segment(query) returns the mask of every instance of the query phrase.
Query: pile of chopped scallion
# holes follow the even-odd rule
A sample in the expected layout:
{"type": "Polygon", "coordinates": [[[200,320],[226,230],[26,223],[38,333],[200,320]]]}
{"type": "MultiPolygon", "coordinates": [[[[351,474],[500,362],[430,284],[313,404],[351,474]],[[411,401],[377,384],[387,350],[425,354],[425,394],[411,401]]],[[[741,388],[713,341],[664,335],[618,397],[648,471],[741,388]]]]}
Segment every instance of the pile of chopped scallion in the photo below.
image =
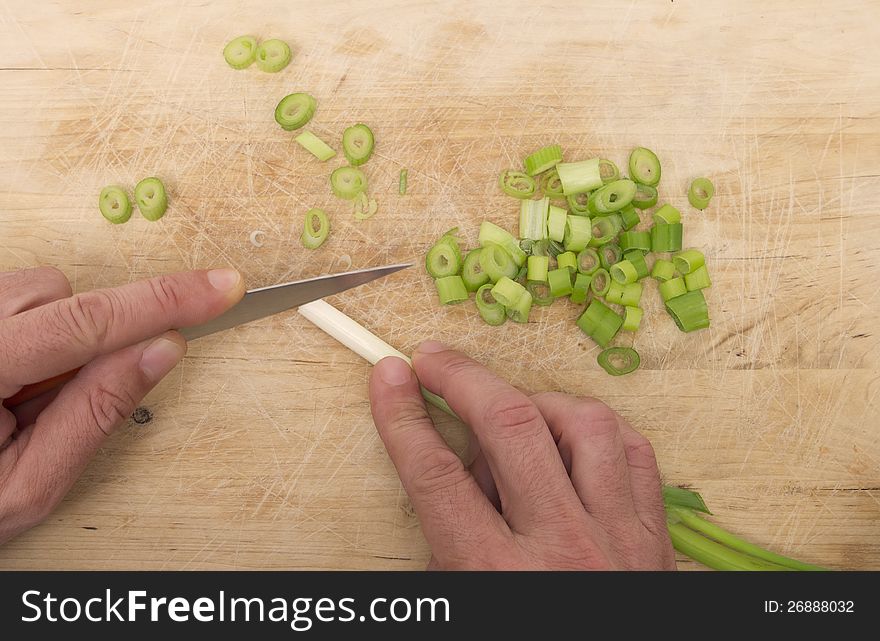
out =
{"type": "MultiPolygon", "coordinates": [[[[666,203],[653,212],[651,226],[640,230],[640,212],[656,206],[662,166],[653,151],[640,147],[631,152],[628,163],[629,177],[622,176],[613,161],[599,158],[564,163],[561,146],[553,144],[542,148],[525,158],[524,171],[508,170],[501,174],[499,184],[504,193],[521,201],[518,237],[486,220],[480,225],[479,246],[463,256],[455,229],[448,231],[426,254],[426,269],[434,279],[441,304],[453,304],[467,300],[473,292],[478,313],[489,325],[501,325],[508,319],[525,324],[534,305],[547,306],[562,298],[587,307],[576,322],[579,328],[605,350],[598,355],[598,363],[611,375],[627,374],[637,368],[641,358],[631,347],[607,347],[620,331],[637,332],[642,319],[643,278],[651,277],[658,282],[660,295],[670,316],[684,333],[708,327],[710,322],[704,291],[711,284],[703,253],[697,249],[682,249],[683,228],[680,210],[666,203]]],[[[711,181],[700,177],[692,182],[687,198],[695,208],[705,209],[715,192],[711,181]]]]}

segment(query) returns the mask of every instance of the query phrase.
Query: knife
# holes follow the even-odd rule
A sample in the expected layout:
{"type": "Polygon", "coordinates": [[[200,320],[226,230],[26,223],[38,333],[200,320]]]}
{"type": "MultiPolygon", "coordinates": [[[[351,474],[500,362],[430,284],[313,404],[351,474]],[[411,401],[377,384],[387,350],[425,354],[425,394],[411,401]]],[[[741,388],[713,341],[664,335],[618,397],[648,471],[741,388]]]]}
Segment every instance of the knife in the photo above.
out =
{"type": "MultiPolygon", "coordinates": [[[[305,304],[367,283],[411,266],[407,263],[322,276],[255,289],[247,291],[242,300],[226,312],[212,320],[200,325],[178,329],[184,338],[189,341],[289,310],[305,304]]],[[[80,369],[73,370],[38,383],[27,385],[16,394],[0,403],[4,407],[11,409],[71,380],[80,369]]]]}

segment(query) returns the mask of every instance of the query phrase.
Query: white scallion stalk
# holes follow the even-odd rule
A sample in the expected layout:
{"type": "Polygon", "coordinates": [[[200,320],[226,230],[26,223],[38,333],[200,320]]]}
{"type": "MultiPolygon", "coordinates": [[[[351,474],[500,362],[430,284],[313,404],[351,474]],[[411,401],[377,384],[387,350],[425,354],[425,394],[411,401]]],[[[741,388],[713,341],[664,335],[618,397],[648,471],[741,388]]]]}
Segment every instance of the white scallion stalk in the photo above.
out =
{"type": "MultiPolygon", "coordinates": [[[[411,359],[388,344],[358,323],[322,299],[298,307],[298,310],[306,319],[373,365],[383,358],[393,356],[400,358],[411,365],[411,359]]],[[[425,400],[452,416],[458,418],[443,398],[421,387],[421,391],[425,400]]]]}

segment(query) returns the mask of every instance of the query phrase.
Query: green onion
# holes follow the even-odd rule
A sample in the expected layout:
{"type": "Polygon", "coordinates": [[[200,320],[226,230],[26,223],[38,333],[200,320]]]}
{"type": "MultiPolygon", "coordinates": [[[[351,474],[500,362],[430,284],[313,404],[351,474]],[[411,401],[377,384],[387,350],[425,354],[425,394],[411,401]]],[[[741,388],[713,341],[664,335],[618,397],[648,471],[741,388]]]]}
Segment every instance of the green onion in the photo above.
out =
{"type": "Polygon", "coordinates": [[[659,290],[661,297],[664,302],[667,302],[672,299],[687,293],[686,285],[683,278],[678,277],[659,283],[659,290]]]}
{"type": "Polygon", "coordinates": [[[639,250],[631,250],[624,253],[624,259],[632,263],[636,269],[638,276],[638,280],[647,277],[649,274],[649,270],[645,258],[645,254],[639,250]]]}
{"type": "Polygon", "coordinates": [[[468,292],[461,276],[457,275],[435,278],[435,284],[439,298],[441,304],[445,305],[458,303],[468,299],[468,292]]]}
{"type": "Polygon", "coordinates": [[[638,280],[638,273],[634,265],[629,260],[623,260],[611,266],[609,273],[612,279],[624,285],[634,283],[638,280]]]}
{"type": "Polygon", "coordinates": [[[592,273],[591,285],[590,283],[591,291],[597,296],[605,296],[611,286],[612,281],[608,272],[608,271],[603,268],[599,268],[592,273]]]}
{"type": "Polygon", "coordinates": [[[523,239],[542,240],[548,237],[547,223],[549,207],[549,198],[545,197],[539,200],[523,200],[520,207],[519,228],[519,236],[523,239]]]}
{"type": "Polygon", "coordinates": [[[536,247],[540,247],[539,243],[543,243],[547,240],[536,241],[528,238],[523,238],[525,239],[520,239],[519,244],[520,249],[528,256],[535,255],[545,255],[539,251],[536,251],[536,247]]]}
{"type": "Polygon", "coordinates": [[[567,213],[565,209],[549,204],[547,218],[547,238],[559,242],[563,242],[564,238],[567,218],[567,213]]]}
{"type": "Polygon", "coordinates": [[[163,217],[167,209],[167,197],[165,187],[159,178],[153,177],[149,177],[138,182],[134,190],[134,198],[143,217],[150,221],[156,221],[163,217]]]}
{"type": "Polygon", "coordinates": [[[626,251],[636,249],[645,252],[651,252],[651,234],[647,231],[625,231],[620,234],[619,244],[621,248],[626,251]]]}
{"type": "Polygon", "coordinates": [[[569,251],[557,255],[557,268],[568,268],[571,273],[577,272],[577,258],[576,253],[569,251]]]}
{"type": "Polygon", "coordinates": [[[353,167],[339,167],[332,172],[330,178],[331,188],[334,194],[340,198],[351,200],[357,197],[362,192],[366,190],[367,184],[366,176],[361,170],[353,167]]]}
{"type": "Polygon", "coordinates": [[[620,173],[616,164],[609,160],[599,158],[599,171],[603,184],[607,184],[615,181],[620,178],[620,173]]]}
{"type": "Polygon", "coordinates": [[[547,274],[549,267],[549,256],[539,256],[533,255],[528,257],[527,262],[527,279],[530,281],[536,281],[545,282],[547,279],[547,274]]]}
{"type": "Polygon", "coordinates": [[[590,226],[590,238],[588,242],[589,246],[596,247],[606,244],[612,241],[619,231],[616,219],[608,216],[593,218],[591,221],[587,219],[590,226]]]}
{"type": "Polygon", "coordinates": [[[310,210],[305,214],[303,231],[301,235],[300,240],[303,246],[309,249],[316,249],[322,245],[328,237],[330,230],[330,222],[328,217],[323,210],[315,208],[310,210]]]}
{"type": "Polygon", "coordinates": [[[289,45],[284,41],[277,39],[271,39],[263,42],[259,45],[256,51],[255,60],[258,67],[263,71],[269,73],[276,73],[284,69],[289,63],[291,59],[291,51],[289,45]]]}
{"type": "Polygon", "coordinates": [[[498,282],[502,277],[513,278],[516,276],[518,268],[510,254],[502,247],[494,243],[487,242],[483,244],[483,250],[480,254],[479,261],[484,272],[488,275],[490,280],[494,283],[498,282]]]}
{"type": "Polygon", "coordinates": [[[526,255],[519,246],[517,240],[507,231],[488,221],[482,221],[479,234],[479,241],[481,246],[485,246],[488,242],[494,243],[504,248],[511,257],[518,268],[524,264],[526,259],[526,255]]]}
{"type": "Polygon", "coordinates": [[[617,213],[621,218],[622,224],[622,229],[629,230],[639,224],[640,220],[639,215],[632,203],[620,209],[617,213]]]}
{"type": "Polygon", "coordinates": [[[634,332],[638,330],[643,316],[643,310],[638,307],[634,307],[626,306],[624,312],[624,321],[621,328],[625,331],[634,332]]]}
{"type": "Polygon", "coordinates": [[[658,192],[656,187],[640,183],[636,183],[636,193],[632,200],[632,204],[635,208],[642,209],[647,209],[654,206],[658,199],[658,192]]]}
{"type": "Polygon", "coordinates": [[[368,198],[366,192],[361,192],[355,199],[353,210],[354,217],[358,220],[365,220],[373,216],[378,211],[378,206],[376,200],[368,198]]]}
{"type": "Polygon", "coordinates": [[[468,253],[463,262],[461,276],[467,291],[472,292],[477,291],[480,287],[489,282],[489,275],[484,271],[480,262],[480,258],[483,248],[473,250],[468,253]]]}
{"type": "Polygon", "coordinates": [[[584,249],[592,242],[591,237],[591,223],[589,218],[582,216],[573,216],[569,215],[567,218],[563,244],[566,251],[580,252],[584,249]]]}
{"type": "Polygon", "coordinates": [[[691,205],[697,209],[702,210],[706,208],[714,195],[714,185],[710,180],[704,177],[700,177],[691,182],[688,192],[688,199],[691,205]]]}
{"type": "Polygon", "coordinates": [[[315,99],[311,95],[304,93],[294,93],[283,97],[276,107],[274,115],[276,121],[284,130],[289,131],[299,129],[309,122],[315,112],[317,104],[315,99]]]}
{"type": "Polygon", "coordinates": [[[407,184],[408,172],[407,168],[401,168],[399,175],[399,195],[405,195],[407,190],[407,184]]]}
{"type": "Polygon", "coordinates": [[[564,194],[568,196],[597,189],[603,185],[599,164],[599,158],[571,163],[560,163],[555,166],[562,183],[564,194]]]}
{"type": "Polygon", "coordinates": [[[317,136],[308,130],[305,130],[293,139],[318,159],[322,161],[328,160],[336,155],[336,151],[317,136]]]}
{"type": "Polygon", "coordinates": [[[121,188],[117,186],[107,186],[102,189],[99,196],[99,208],[103,216],[110,222],[114,224],[121,224],[126,222],[130,219],[132,211],[131,205],[128,197],[125,191],[121,188]]]}
{"type": "Polygon", "coordinates": [[[475,301],[478,312],[484,321],[491,326],[498,326],[503,324],[507,318],[505,309],[503,305],[495,300],[491,293],[492,284],[485,284],[478,289],[476,294],[475,301]]]}
{"type": "Polygon", "coordinates": [[[360,166],[367,162],[373,153],[374,145],[374,137],[370,128],[364,124],[359,123],[345,129],[342,138],[343,152],[346,158],[352,166],[360,166]]]}
{"type": "Polygon", "coordinates": [[[530,176],[534,176],[555,167],[563,159],[561,147],[557,144],[553,144],[542,148],[531,154],[525,158],[524,163],[525,172],[530,176]]]}
{"type": "Polygon", "coordinates": [[[511,170],[505,170],[499,177],[499,184],[503,192],[509,196],[520,199],[526,199],[531,197],[536,191],[536,182],[532,177],[522,172],[511,170]]]}
{"type": "Polygon", "coordinates": [[[579,272],[583,274],[590,275],[594,274],[601,267],[601,260],[596,250],[588,247],[577,254],[577,267],[579,272]]]}
{"type": "Polygon", "coordinates": [[[548,255],[554,258],[565,251],[563,244],[552,240],[547,242],[547,251],[548,255]]]}
{"type": "Polygon", "coordinates": [[[651,229],[651,250],[656,253],[659,252],[676,252],[681,250],[682,244],[682,237],[683,227],[681,223],[667,224],[656,222],[651,229]]]}
{"type": "Polygon", "coordinates": [[[628,307],[637,307],[639,306],[643,290],[642,284],[637,282],[624,285],[616,281],[611,281],[607,291],[605,297],[608,302],[619,304],[628,307]]]}
{"type": "Polygon", "coordinates": [[[683,276],[688,291],[694,291],[710,287],[711,283],[707,269],[704,265],[683,276]]]}
{"type": "MultiPolygon", "coordinates": [[[[612,340],[619,330],[623,322],[623,318],[599,300],[593,299],[585,311],[577,320],[577,324],[580,329],[603,348],[612,340]]],[[[592,282],[595,282],[595,275],[592,282]]]]}
{"type": "Polygon", "coordinates": [[[635,194],[636,186],[633,181],[626,179],[620,179],[603,186],[592,194],[589,200],[589,210],[591,214],[598,215],[603,215],[615,212],[630,204],[635,194]]]}
{"type": "Polygon", "coordinates": [[[582,192],[580,193],[566,196],[566,200],[573,215],[587,216],[589,212],[589,197],[591,196],[591,192],[582,192]]]}
{"type": "Polygon", "coordinates": [[[598,355],[597,360],[598,364],[609,374],[613,376],[618,376],[627,374],[637,369],[640,363],[640,358],[638,353],[634,349],[627,347],[612,347],[604,350],[598,355]]]}
{"type": "Polygon", "coordinates": [[[665,507],[675,506],[682,507],[708,514],[711,514],[700,494],[696,492],[683,488],[666,485],[662,486],[662,495],[665,507]]]}
{"type": "Polygon", "coordinates": [[[462,257],[458,239],[453,234],[457,230],[453,229],[442,236],[431,248],[426,255],[425,264],[427,272],[434,278],[441,278],[459,274],[462,267],[462,257]]]}
{"type": "Polygon", "coordinates": [[[653,219],[655,223],[675,224],[681,222],[681,215],[679,210],[671,205],[667,204],[663,204],[653,215],[653,219]]]}
{"type": "Polygon", "coordinates": [[[513,322],[524,323],[528,322],[530,310],[533,302],[532,296],[528,291],[524,291],[520,297],[511,305],[506,307],[506,314],[513,322]]]}
{"type": "Polygon", "coordinates": [[[501,277],[498,281],[492,288],[491,292],[494,298],[500,303],[506,307],[513,305],[526,291],[525,287],[508,277],[501,277]]]}
{"type": "Polygon", "coordinates": [[[592,275],[583,273],[576,274],[570,297],[571,302],[579,304],[586,302],[587,297],[592,279],[592,275]]]}
{"type": "Polygon", "coordinates": [[[665,259],[661,259],[657,258],[654,263],[650,275],[657,280],[661,282],[664,282],[674,278],[675,274],[674,264],[670,261],[665,259]]]}
{"type": "Polygon", "coordinates": [[[629,159],[629,170],[631,178],[636,182],[649,186],[655,186],[659,183],[661,176],[661,168],[659,160],[655,154],[651,150],[641,147],[637,147],[631,153],[629,159]]]}
{"type": "Polygon", "coordinates": [[[671,539],[676,550],[714,569],[732,571],[758,571],[785,570],[782,566],[765,562],[750,556],[739,553],[698,534],[680,523],[670,523],[668,528],[671,539]]]}
{"type": "Polygon", "coordinates": [[[251,36],[240,36],[229,42],[224,48],[223,52],[224,58],[228,65],[234,69],[239,70],[247,68],[254,62],[258,45],[256,39],[251,36]]]}
{"type": "Polygon", "coordinates": [[[564,195],[561,181],[558,174],[558,171],[554,168],[545,174],[541,182],[541,187],[544,195],[551,198],[562,198],[564,195]]]}
{"type": "Polygon", "coordinates": [[[676,254],[673,258],[673,262],[677,271],[683,275],[686,275],[700,267],[704,266],[705,260],[703,253],[695,249],[689,249],[676,254]]]}
{"type": "Polygon", "coordinates": [[[526,283],[526,290],[532,297],[533,303],[540,306],[548,306],[552,304],[554,300],[554,297],[547,282],[543,281],[536,281],[528,280],[526,283]]]}
{"type": "MultiPolygon", "coordinates": [[[[666,309],[673,318],[680,330],[684,332],[689,332],[709,327],[710,322],[707,305],[702,290],[695,290],[673,297],[666,301],[666,309]]],[[[660,284],[665,285],[672,281],[660,284]]]]}
{"type": "Polygon", "coordinates": [[[563,267],[549,271],[547,275],[548,284],[552,295],[557,298],[570,295],[572,292],[572,272],[568,269],[563,267]]]}
{"type": "Polygon", "coordinates": [[[620,246],[614,243],[607,243],[599,248],[598,251],[600,258],[601,266],[607,270],[610,270],[611,266],[619,262],[622,258],[622,250],[620,246]]]}

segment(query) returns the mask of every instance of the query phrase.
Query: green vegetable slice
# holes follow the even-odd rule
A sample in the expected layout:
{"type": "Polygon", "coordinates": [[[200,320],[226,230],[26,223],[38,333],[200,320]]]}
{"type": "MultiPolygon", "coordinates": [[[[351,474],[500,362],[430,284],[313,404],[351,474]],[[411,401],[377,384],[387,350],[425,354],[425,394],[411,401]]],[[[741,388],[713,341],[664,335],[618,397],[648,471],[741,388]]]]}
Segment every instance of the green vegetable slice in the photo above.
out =
{"type": "Polygon", "coordinates": [[[624,285],[616,281],[612,281],[604,298],[609,302],[619,304],[628,307],[637,307],[640,302],[643,290],[642,284],[637,282],[624,285]]]}
{"type": "Polygon", "coordinates": [[[609,273],[614,280],[624,285],[634,283],[638,280],[638,273],[634,265],[629,260],[623,260],[611,266],[609,270],[609,273]]]}
{"type": "Polygon", "coordinates": [[[511,305],[506,307],[506,314],[513,322],[522,323],[527,323],[529,318],[530,311],[533,301],[532,295],[528,291],[524,291],[520,297],[511,305]]]}
{"type": "Polygon", "coordinates": [[[636,192],[631,203],[635,208],[642,209],[647,209],[654,206],[658,199],[658,191],[654,186],[636,183],[636,192]]]}
{"type": "Polygon", "coordinates": [[[611,279],[608,271],[603,268],[599,268],[592,274],[591,285],[590,284],[591,290],[596,296],[605,296],[611,287],[612,279],[611,279]]]}
{"type": "Polygon", "coordinates": [[[595,190],[603,185],[599,165],[600,161],[598,158],[571,163],[559,163],[556,167],[559,176],[566,196],[595,190]]]}
{"type": "Polygon", "coordinates": [[[435,284],[441,304],[447,305],[461,302],[468,299],[468,293],[462,278],[458,275],[452,275],[435,279],[435,284]]]}
{"type": "MultiPolygon", "coordinates": [[[[577,324],[580,329],[603,348],[612,340],[619,330],[623,322],[623,318],[599,300],[593,299],[583,314],[579,317],[577,324]]],[[[595,282],[595,274],[592,281],[595,282]]]]}
{"type": "Polygon", "coordinates": [[[539,200],[524,200],[521,202],[519,222],[519,236],[523,239],[541,240],[547,238],[547,224],[549,208],[549,198],[545,197],[539,200]]]}
{"type": "Polygon", "coordinates": [[[675,270],[673,262],[665,259],[661,259],[657,258],[654,263],[651,270],[651,276],[661,282],[665,282],[675,277],[675,270]]]}
{"type": "Polygon", "coordinates": [[[695,270],[701,267],[705,264],[705,257],[701,251],[694,249],[689,249],[676,254],[673,258],[673,262],[677,271],[683,275],[686,275],[695,270]]]}
{"type": "Polygon", "coordinates": [[[317,104],[315,99],[310,95],[302,92],[290,94],[281,99],[276,107],[274,115],[276,121],[284,130],[289,131],[299,129],[309,122],[315,112],[317,104]]]}
{"type": "Polygon", "coordinates": [[[460,248],[458,241],[451,230],[442,236],[426,254],[425,263],[426,269],[433,278],[441,278],[459,274],[462,267],[462,260],[460,248]]]}
{"type": "Polygon", "coordinates": [[[490,242],[483,244],[479,259],[483,271],[488,275],[491,282],[496,284],[502,277],[513,278],[517,275],[518,268],[515,262],[508,252],[501,246],[490,242]]]}
{"type": "Polygon", "coordinates": [[[671,205],[665,204],[654,213],[653,218],[655,223],[673,224],[681,222],[681,215],[679,210],[671,205]]]}
{"type": "Polygon", "coordinates": [[[354,199],[362,192],[366,190],[367,182],[365,174],[359,169],[352,167],[339,167],[332,172],[330,178],[331,188],[333,192],[337,197],[350,200],[354,199]]]}
{"type": "Polygon", "coordinates": [[[605,215],[618,211],[631,203],[636,191],[636,186],[633,181],[626,179],[622,179],[607,184],[592,194],[589,200],[589,210],[591,214],[598,215],[605,215]]]}
{"type": "Polygon", "coordinates": [[[566,196],[566,200],[573,215],[587,216],[589,212],[589,199],[591,195],[591,192],[582,192],[580,193],[566,196]]]}
{"type": "Polygon", "coordinates": [[[468,253],[463,262],[461,275],[467,291],[472,292],[476,291],[483,285],[489,282],[489,275],[484,271],[480,262],[480,255],[483,250],[481,248],[472,250],[468,253]]]}
{"type": "Polygon", "coordinates": [[[499,176],[499,184],[503,192],[509,196],[520,199],[526,199],[531,197],[536,192],[536,182],[532,177],[522,172],[511,170],[506,170],[499,176]]]}
{"type": "Polygon", "coordinates": [[[547,238],[559,242],[563,242],[564,240],[567,218],[567,213],[565,209],[549,204],[547,216],[547,238]]]}
{"type": "Polygon", "coordinates": [[[533,255],[528,257],[527,262],[527,279],[530,281],[545,282],[547,279],[547,275],[549,268],[549,256],[543,256],[533,255]]]}
{"type": "Polygon", "coordinates": [[[619,231],[615,219],[608,217],[598,217],[590,220],[590,238],[588,242],[589,246],[594,247],[599,247],[612,241],[619,231]]]}
{"type": "Polygon", "coordinates": [[[263,71],[269,73],[276,73],[284,69],[289,63],[291,59],[291,50],[287,43],[278,39],[271,39],[263,42],[257,47],[256,51],[255,60],[258,67],[263,71]]]}
{"type": "Polygon", "coordinates": [[[408,172],[407,168],[401,168],[399,176],[399,195],[405,195],[407,191],[407,186],[408,172]]]}
{"type": "Polygon", "coordinates": [[[620,178],[620,173],[616,164],[610,160],[604,159],[599,159],[599,171],[603,184],[607,184],[615,181],[620,178]]]}
{"type": "Polygon", "coordinates": [[[621,261],[622,257],[622,247],[614,243],[607,243],[599,248],[598,253],[600,257],[601,266],[607,270],[611,268],[615,264],[621,261]]]}
{"type": "MultiPolygon", "coordinates": [[[[667,300],[666,301],[666,309],[673,318],[680,330],[684,332],[689,332],[709,327],[710,322],[707,305],[702,290],[694,290],[667,300]]],[[[673,281],[667,281],[664,285],[673,281]]]]}
{"type": "Polygon", "coordinates": [[[328,160],[336,155],[336,151],[328,145],[311,131],[306,130],[296,136],[294,140],[322,162],[328,160]]]}
{"type": "Polygon", "coordinates": [[[664,302],[668,302],[673,299],[683,295],[687,293],[687,289],[683,277],[676,277],[660,283],[659,286],[659,290],[661,297],[664,302]]]}
{"type": "Polygon", "coordinates": [[[547,172],[542,179],[541,184],[542,191],[545,196],[552,198],[560,198],[564,197],[563,187],[557,170],[555,168],[547,172]]]}
{"type": "Polygon", "coordinates": [[[645,258],[645,254],[639,250],[631,250],[624,253],[624,259],[632,263],[636,269],[639,280],[648,276],[649,274],[649,270],[645,258]]]}
{"type": "Polygon", "coordinates": [[[622,327],[624,331],[634,332],[638,330],[643,316],[643,310],[638,307],[634,307],[626,306],[624,312],[624,321],[622,327]]]}
{"type": "Polygon", "coordinates": [[[126,193],[121,187],[115,186],[107,186],[102,189],[99,196],[99,208],[103,216],[110,222],[114,224],[121,224],[126,222],[130,219],[132,211],[131,204],[126,193]]]}
{"type": "Polygon", "coordinates": [[[626,230],[630,230],[640,223],[640,218],[638,213],[632,203],[620,209],[616,214],[620,216],[622,224],[622,229],[626,230]]]}
{"type": "Polygon", "coordinates": [[[567,268],[563,267],[548,271],[547,277],[548,283],[552,295],[556,298],[570,295],[572,292],[572,272],[567,268]]]}
{"type": "Polygon", "coordinates": [[[619,242],[622,249],[626,251],[635,249],[646,252],[651,251],[651,234],[647,231],[625,231],[620,234],[619,242]]]}
{"type": "Polygon", "coordinates": [[[512,279],[506,276],[499,279],[492,288],[491,292],[496,301],[507,307],[512,306],[520,297],[526,293],[525,287],[512,279]]]}
{"type": "Polygon", "coordinates": [[[591,237],[591,222],[589,218],[582,216],[568,216],[567,218],[563,244],[566,251],[580,252],[584,249],[592,242],[591,237]]]}
{"type": "Polygon", "coordinates": [[[526,284],[526,291],[531,295],[533,304],[541,306],[549,306],[554,302],[555,298],[551,292],[549,284],[545,281],[536,281],[528,280],[526,284]]]}
{"type": "Polygon", "coordinates": [[[257,41],[253,36],[239,36],[228,43],[224,48],[223,52],[224,58],[228,65],[234,69],[239,70],[247,68],[254,62],[258,46],[257,41]]]}
{"type": "Polygon", "coordinates": [[[553,144],[542,148],[531,154],[525,158],[524,163],[525,172],[530,176],[534,176],[554,167],[562,161],[562,152],[561,147],[557,144],[553,144]]]}
{"type": "Polygon", "coordinates": [[[155,177],[149,177],[138,182],[134,190],[134,198],[143,217],[150,221],[156,221],[163,217],[167,209],[167,196],[165,188],[161,180],[155,177]]]}
{"type": "Polygon", "coordinates": [[[374,145],[374,137],[372,132],[369,127],[364,124],[360,123],[344,129],[342,140],[344,155],[351,165],[357,167],[367,162],[373,153],[374,145]]]}
{"type": "Polygon", "coordinates": [[[578,273],[575,277],[575,279],[570,297],[571,302],[579,304],[586,302],[592,277],[590,274],[578,273]]]}
{"type": "Polygon", "coordinates": [[[661,168],[659,160],[654,152],[646,148],[638,147],[631,152],[629,159],[629,170],[630,176],[635,182],[654,187],[659,183],[661,176],[661,168]]]}
{"type": "Polygon", "coordinates": [[[328,216],[323,210],[315,208],[310,210],[305,215],[304,228],[300,238],[302,245],[309,249],[316,249],[322,245],[326,240],[330,231],[330,222],[328,216]]]}
{"type": "Polygon", "coordinates": [[[568,268],[571,273],[575,273],[577,270],[577,257],[575,253],[571,251],[567,251],[557,255],[557,268],[568,268]]]}
{"type": "Polygon", "coordinates": [[[603,350],[597,357],[598,364],[609,374],[615,376],[624,375],[630,373],[639,367],[640,361],[639,355],[634,349],[627,347],[613,347],[603,350]]]}
{"type": "Polygon", "coordinates": [[[683,227],[681,223],[667,224],[656,222],[651,229],[651,250],[656,253],[663,252],[676,252],[681,250],[682,246],[682,241],[683,227]]]}
{"type": "Polygon", "coordinates": [[[495,300],[491,293],[493,284],[486,284],[478,288],[475,299],[475,303],[478,311],[482,319],[488,324],[492,326],[499,326],[503,324],[507,318],[506,311],[503,305],[495,300]]]}
{"type": "Polygon", "coordinates": [[[517,268],[525,264],[526,254],[519,246],[518,242],[510,233],[489,221],[482,221],[479,234],[479,241],[481,246],[485,246],[485,244],[490,242],[499,245],[504,248],[513,260],[517,268]]]}
{"type": "Polygon", "coordinates": [[[707,269],[704,265],[683,276],[688,291],[694,291],[710,287],[711,283],[707,269]]]}
{"type": "Polygon", "coordinates": [[[693,180],[688,191],[688,199],[691,205],[697,209],[702,210],[706,208],[714,195],[714,185],[710,180],[704,177],[700,177],[693,180]]]}
{"type": "Polygon", "coordinates": [[[580,273],[588,275],[593,275],[601,266],[601,258],[596,250],[588,247],[577,254],[577,268],[580,273]]]}

